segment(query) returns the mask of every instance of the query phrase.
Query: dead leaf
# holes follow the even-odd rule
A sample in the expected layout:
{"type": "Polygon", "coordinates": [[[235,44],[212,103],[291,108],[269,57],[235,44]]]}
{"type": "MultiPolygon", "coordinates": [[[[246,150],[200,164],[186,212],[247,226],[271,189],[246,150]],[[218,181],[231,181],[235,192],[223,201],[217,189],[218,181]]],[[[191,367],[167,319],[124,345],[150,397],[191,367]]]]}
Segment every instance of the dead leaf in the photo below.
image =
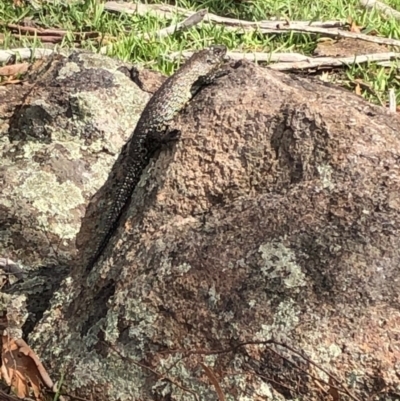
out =
{"type": "Polygon", "coordinates": [[[23,339],[13,339],[7,335],[7,330],[5,330],[2,339],[2,359],[1,374],[3,378],[16,394],[20,398],[31,397],[31,391],[33,391],[34,395],[37,400],[45,400],[45,393],[43,389],[44,386],[50,389],[53,389],[53,384],[47,372],[34,352],[23,339]]]}
{"type": "Polygon", "coordinates": [[[349,16],[347,20],[350,26],[350,32],[357,33],[361,33],[361,31],[362,27],[357,25],[355,21],[350,17],[349,16]]]}
{"type": "Polygon", "coordinates": [[[356,25],[357,24],[353,21],[350,27],[350,32],[357,33],[361,33],[361,28],[363,27],[356,25]]]}
{"type": "Polygon", "coordinates": [[[25,62],[24,63],[20,63],[11,65],[7,65],[2,67],[0,67],[0,76],[14,76],[18,74],[22,74],[26,73],[29,67],[29,63],[25,62]]]}
{"type": "Polygon", "coordinates": [[[330,71],[323,71],[320,76],[319,79],[324,82],[331,82],[332,80],[330,71]]]}
{"type": "Polygon", "coordinates": [[[337,388],[333,386],[333,381],[331,377],[330,376],[329,381],[330,386],[329,393],[334,401],[340,401],[340,396],[339,392],[337,388]]]}
{"type": "Polygon", "coordinates": [[[218,381],[216,377],[210,368],[202,363],[200,363],[207,376],[210,380],[214,386],[216,390],[218,397],[219,401],[226,401],[225,397],[220,386],[218,381]]]}
{"type": "Polygon", "coordinates": [[[360,96],[362,95],[362,92],[361,87],[359,83],[357,83],[355,87],[355,93],[360,96]]]}
{"type": "MultiPolygon", "coordinates": [[[[8,85],[17,84],[23,82],[22,80],[14,79],[8,79],[8,80],[0,82],[0,86],[4,85],[8,85]]],[[[1,285],[0,287],[1,289],[1,285]]]]}

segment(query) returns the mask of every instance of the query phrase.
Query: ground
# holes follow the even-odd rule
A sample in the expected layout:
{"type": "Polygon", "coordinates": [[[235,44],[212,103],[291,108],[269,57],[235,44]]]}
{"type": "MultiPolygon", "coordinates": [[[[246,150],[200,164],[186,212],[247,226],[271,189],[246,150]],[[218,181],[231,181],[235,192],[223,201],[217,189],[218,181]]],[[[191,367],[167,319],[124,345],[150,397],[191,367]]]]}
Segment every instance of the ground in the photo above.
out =
{"type": "MultiPolygon", "coordinates": [[[[96,52],[106,44],[110,44],[106,54],[127,61],[131,61],[161,72],[170,75],[179,64],[168,57],[173,52],[198,49],[208,45],[212,42],[224,44],[231,50],[245,52],[295,52],[307,55],[321,55],[321,42],[325,41],[322,35],[291,33],[282,34],[236,33],[214,24],[202,24],[183,32],[179,32],[161,39],[142,40],[139,34],[157,31],[183,19],[177,15],[174,20],[146,15],[127,15],[115,14],[104,11],[104,1],[94,0],[75,1],[5,0],[0,3],[0,49],[7,49],[19,47],[43,47],[38,38],[21,36],[11,30],[9,24],[63,29],[69,32],[56,46],[85,48],[96,52]],[[81,41],[74,33],[90,32],[81,41]]],[[[286,0],[230,0],[226,1],[214,0],[178,0],[174,2],[168,2],[187,9],[196,10],[206,8],[217,15],[254,21],[277,19],[317,21],[339,20],[344,22],[349,21],[363,33],[391,38],[400,38],[400,26],[394,18],[386,18],[382,12],[367,10],[361,6],[359,0],[320,0],[311,2],[307,0],[290,1],[286,0]]],[[[387,103],[389,89],[393,88],[398,99],[400,95],[400,84],[395,61],[388,66],[379,66],[371,63],[350,68],[318,73],[324,80],[328,80],[351,90],[355,90],[370,101],[379,104],[387,103]]],[[[395,9],[400,10],[400,0],[385,1],[395,9]]],[[[368,47],[369,43],[360,41],[357,46],[368,47]]],[[[167,3],[158,0],[150,3],[167,3]]]]}

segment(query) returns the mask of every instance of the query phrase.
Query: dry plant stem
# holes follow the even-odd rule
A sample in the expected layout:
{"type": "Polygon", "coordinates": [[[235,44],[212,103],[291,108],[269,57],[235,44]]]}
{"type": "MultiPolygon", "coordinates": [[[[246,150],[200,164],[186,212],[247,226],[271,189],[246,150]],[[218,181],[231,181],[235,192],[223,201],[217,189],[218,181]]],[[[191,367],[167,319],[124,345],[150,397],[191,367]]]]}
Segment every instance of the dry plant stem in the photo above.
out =
{"type": "Polygon", "coordinates": [[[198,396],[195,392],[180,384],[170,378],[163,375],[159,373],[155,370],[145,365],[135,361],[132,358],[122,355],[122,353],[111,344],[109,344],[103,341],[101,341],[104,345],[111,348],[122,360],[127,361],[141,368],[149,371],[154,374],[154,375],[160,379],[166,380],[172,384],[185,391],[189,393],[194,397],[196,401],[200,401],[198,396]]]}
{"type": "MultiPolygon", "coordinates": [[[[396,46],[400,46],[400,40],[396,40],[390,38],[376,37],[360,33],[357,33],[336,29],[347,24],[336,21],[336,26],[331,22],[325,24],[317,22],[299,22],[295,21],[291,22],[283,21],[265,21],[255,22],[239,20],[217,16],[208,12],[203,19],[208,22],[224,25],[226,29],[247,31],[256,31],[267,34],[270,33],[277,33],[294,32],[316,34],[320,34],[328,37],[343,38],[350,38],[362,40],[375,43],[396,46]]],[[[183,14],[182,9],[170,6],[156,7],[156,5],[151,5],[155,7],[145,6],[141,4],[137,6],[132,4],[121,4],[114,2],[108,2],[104,5],[104,9],[108,11],[134,13],[143,14],[150,11],[153,11],[159,14],[168,15],[175,11],[183,14]]],[[[184,15],[188,15],[187,11],[184,15]]]]}
{"type": "Polygon", "coordinates": [[[49,56],[54,53],[54,49],[36,48],[37,49],[31,48],[14,48],[16,49],[4,50],[0,50],[0,63],[8,63],[11,59],[15,58],[18,60],[24,60],[33,58],[34,59],[41,59],[49,56]]]}
{"type": "Polygon", "coordinates": [[[153,34],[145,34],[144,37],[145,39],[149,39],[154,36],[160,38],[165,37],[171,35],[176,32],[179,31],[190,28],[200,23],[204,18],[207,13],[207,9],[203,9],[193,14],[187,18],[183,21],[175,25],[172,25],[166,28],[162,29],[158,31],[153,34]]]}
{"type": "Polygon", "coordinates": [[[393,88],[392,87],[389,91],[389,111],[392,113],[396,113],[397,111],[396,97],[395,92],[393,88]]]}
{"type": "MultiPolygon", "coordinates": [[[[161,17],[166,17],[170,18],[172,15],[179,14],[187,16],[191,16],[197,13],[183,8],[162,4],[143,4],[121,3],[114,1],[109,1],[104,4],[104,10],[111,12],[134,14],[142,15],[151,12],[161,17]]],[[[223,17],[208,12],[205,16],[205,20],[209,22],[223,23],[228,26],[243,26],[271,28],[275,27],[278,25],[287,24],[286,20],[267,21],[254,22],[223,17]]],[[[316,26],[328,28],[344,26],[348,24],[340,21],[294,21],[289,24],[308,26],[316,26]]]]}
{"type": "Polygon", "coordinates": [[[381,2],[377,0],[360,0],[360,5],[366,8],[370,9],[374,9],[378,10],[388,17],[392,17],[396,19],[400,20],[400,12],[381,2]]]}
{"type": "Polygon", "coordinates": [[[9,274],[13,274],[15,277],[19,279],[23,278],[23,276],[24,270],[15,262],[8,258],[1,258],[0,256],[0,267],[5,273],[9,274]]]}
{"type": "MultiPolygon", "coordinates": [[[[346,38],[357,39],[365,41],[374,43],[400,47],[400,40],[393,39],[389,38],[379,37],[372,36],[360,33],[356,33],[345,31],[335,28],[323,28],[311,26],[298,27],[291,24],[290,26],[284,26],[282,25],[275,29],[270,29],[260,28],[258,32],[265,33],[294,32],[315,34],[319,34],[323,35],[327,37],[342,38],[346,38]]],[[[247,32],[249,30],[246,28],[247,32]]]]}
{"type": "MultiPolygon", "coordinates": [[[[87,399],[73,395],[71,395],[67,393],[60,393],[60,396],[67,397],[72,400],[83,401],[93,401],[88,399],[87,399]]],[[[51,392],[51,394],[55,395],[55,392],[51,392]]]]}
{"type": "Polygon", "coordinates": [[[239,32],[250,32],[255,31],[266,34],[272,33],[276,34],[289,32],[293,32],[315,34],[319,34],[326,37],[359,39],[364,41],[392,46],[400,47],[400,40],[388,38],[372,36],[360,33],[355,33],[334,28],[327,28],[311,26],[296,26],[294,23],[287,26],[278,24],[276,28],[261,28],[255,29],[251,27],[243,26],[239,28],[234,28],[226,25],[226,30],[234,30],[239,32]]]}
{"type": "MultiPolygon", "coordinates": [[[[32,27],[16,25],[17,24],[7,24],[7,28],[11,30],[20,34],[25,34],[23,33],[30,34],[40,36],[49,36],[56,37],[54,36],[62,37],[66,35],[68,31],[60,29],[44,29],[32,27]]],[[[95,31],[89,32],[73,32],[74,36],[78,38],[86,38],[84,39],[93,38],[97,38],[99,35],[99,33],[95,31]]]]}
{"type": "Polygon", "coordinates": [[[287,344],[274,341],[274,344],[277,345],[281,346],[287,349],[296,354],[326,374],[330,379],[335,381],[336,383],[341,384],[344,392],[351,398],[356,401],[361,401],[351,393],[346,387],[342,385],[341,381],[334,376],[321,366],[314,362],[312,360],[293,348],[288,345],[287,344]]]}
{"type": "MultiPolygon", "coordinates": [[[[256,372],[255,373],[256,375],[261,378],[265,380],[270,383],[273,383],[284,388],[285,388],[294,394],[296,393],[296,389],[291,387],[286,384],[279,382],[273,379],[267,377],[256,372]]],[[[251,366],[249,366],[246,364],[248,367],[249,368],[253,370],[251,366]]]]}
{"type": "Polygon", "coordinates": [[[379,102],[382,107],[386,107],[386,105],[385,103],[380,96],[372,87],[372,86],[362,81],[362,80],[357,79],[353,81],[355,82],[353,83],[360,85],[363,89],[367,91],[377,98],[379,102]]]}
{"type": "MultiPolygon", "coordinates": [[[[265,62],[275,62],[277,63],[268,65],[268,68],[281,71],[309,69],[323,67],[339,67],[354,64],[358,64],[370,62],[385,61],[400,59],[400,53],[391,52],[385,53],[377,53],[362,55],[357,55],[346,57],[340,57],[336,58],[332,57],[317,57],[315,58],[306,56],[296,53],[250,53],[228,52],[227,55],[231,60],[237,60],[246,59],[250,61],[265,62]]],[[[190,57],[192,53],[190,52],[183,52],[182,55],[186,58],[190,57]]],[[[171,57],[178,57],[179,53],[174,53],[171,57]]]]}
{"type": "MultiPolygon", "coordinates": [[[[281,71],[308,69],[322,67],[338,67],[358,63],[358,64],[370,62],[386,62],[400,58],[400,53],[391,52],[352,56],[335,58],[331,57],[321,57],[315,58],[306,56],[296,53],[250,53],[228,52],[227,55],[234,60],[246,59],[251,61],[266,62],[276,62],[276,64],[270,64],[268,68],[281,71]]],[[[38,59],[43,58],[52,54],[55,50],[40,48],[34,49],[24,48],[22,49],[0,50],[0,62],[8,62],[11,58],[15,57],[22,60],[31,58],[32,57],[38,59]]],[[[181,56],[188,58],[193,54],[190,52],[183,52],[181,56]]],[[[171,59],[177,58],[181,53],[172,53],[171,59]]]]}
{"type": "MultiPolygon", "coordinates": [[[[188,29],[200,23],[204,18],[208,10],[204,9],[191,15],[183,21],[177,24],[170,25],[169,27],[165,28],[153,33],[148,33],[141,35],[144,39],[148,40],[154,37],[162,38],[173,34],[178,31],[182,31],[183,30],[188,29]]],[[[100,49],[100,54],[106,54],[112,45],[108,45],[104,46],[100,49]]]]}
{"type": "MultiPolygon", "coordinates": [[[[279,357],[283,359],[288,363],[292,365],[297,369],[301,371],[317,382],[315,383],[321,383],[326,385],[333,389],[337,390],[338,392],[343,393],[349,395],[347,391],[343,385],[343,389],[341,389],[337,387],[330,384],[322,379],[319,378],[311,374],[304,369],[299,366],[270,347],[269,350],[279,357]]],[[[259,374],[256,372],[260,377],[263,377],[268,380],[268,378],[259,374]]],[[[359,401],[361,401],[356,398],[354,398],[354,400],[359,401]]],[[[321,386],[321,390],[326,391],[321,386]]]]}
{"type": "MultiPolygon", "coordinates": [[[[54,44],[63,42],[62,41],[63,37],[59,36],[44,36],[42,37],[38,36],[39,37],[42,43],[49,43],[54,44]]],[[[20,40],[22,39],[20,38],[26,37],[26,35],[14,34],[12,34],[12,36],[20,40]]]]}
{"type": "Polygon", "coordinates": [[[7,393],[1,390],[0,391],[0,401],[21,401],[21,398],[19,398],[13,395],[7,393]]]}
{"type": "MultiPolygon", "coordinates": [[[[215,355],[228,353],[232,353],[236,351],[240,348],[249,345],[264,345],[266,346],[272,344],[283,347],[289,350],[302,358],[307,362],[323,372],[332,380],[338,384],[343,388],[342,392],[343,392],[355,401],[361,401],[356,397],[343,385],[341,381],[334,376],[321,366],[292,347],[284,343],[278,342],[272,339],[268,340],[262,341],[249,341],[237,344],[229,348],[222,349],[218,350],[207,350],[203,349],[185,350],[184,349],[168,350],[160,352],[158,353],[162,354],[183,353],[182,359],[183,359],[191,355],[215,355]]],[[[286,360],[287,359],[278,353],[277,353],[280,357],[286,360]]],[[[270,351],[277,352],[272,350],[269,346],[270,351]]],[[[302,370],[301,369],[295,365],[298,369],[302,370]]]]}
{"type": "MultiPolygon", "coordinates": [[[[265,62],[287,62],[289,63],[296,62],[309,61],[314,59],[299,53],[272,53],[254,52],[250,53],[232,52],[227,52],[228,57],[233,60],[240,60],[245,59],[250,61],[265,62]]],[[[175,52],[170,55],[171,60],[179,59],[182,55],[184,58],[188,58],[194,53],[190,52],[175,52]]]]}
{"type": "Polygon", "coordinates": [[[285,62],[281,63],[273,64],[269,66],[270,69],[282,71],[291,70],[300,70],[313,68],[328,67],[340,67],[355,64],[361,64],[370,62],[385,61],[389,61],[396,60],[400,58],[400,53],[389,52],[391,53],[381,53],[343,57],[334,58],[330,57],[316,58],[310,58],[310,60],[306,61],[289,63],[285,62]]]}
{"type": "Polygon", "coordinates": [[[219,401],[226,401],[226,399],[223,393],[219,383],[213,371],[206,365],[202,363],[200,363],[200,365],[203,369],[210,380],[214,386],[216,390],[218,397],[219,401]]]}

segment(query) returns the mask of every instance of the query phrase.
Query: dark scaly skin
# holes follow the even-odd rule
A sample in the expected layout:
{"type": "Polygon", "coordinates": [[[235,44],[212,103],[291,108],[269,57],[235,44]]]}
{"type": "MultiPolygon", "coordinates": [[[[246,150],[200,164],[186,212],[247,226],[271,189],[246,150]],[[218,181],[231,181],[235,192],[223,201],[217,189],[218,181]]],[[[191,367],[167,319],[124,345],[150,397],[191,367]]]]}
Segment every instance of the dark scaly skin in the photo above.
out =
{"type": "Polygon", "coordinates": [[[179,137],[178,131],[169,131],[169,125],[176,115],[203,86],[212,82],[214,78],[218,76],[218,70],[223,63],[226,52],[226,47],[215,45],[195,53],[183,64],[179,70],[165,81],[148,102],[143,111],[132,135],[122,150],[119,159],[123,158],[124,169],[123,176],[117,184],[117,189],[102,229],[101,238],[92,257],[86,267],[86,271],[90,271],[102,254],[116,229],[122,214],[132,194],[152,156],[163,144],[179,137]]]}

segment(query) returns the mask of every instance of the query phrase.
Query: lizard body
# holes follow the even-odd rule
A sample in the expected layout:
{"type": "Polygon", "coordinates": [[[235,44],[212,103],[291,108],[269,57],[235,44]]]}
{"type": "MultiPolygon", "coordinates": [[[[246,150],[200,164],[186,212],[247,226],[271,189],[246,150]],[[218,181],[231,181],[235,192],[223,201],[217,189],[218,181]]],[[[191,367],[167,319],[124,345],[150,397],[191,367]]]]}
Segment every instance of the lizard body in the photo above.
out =
{"type": "Polygon", "coordinates": [[[95,251],[86,267],[86,271],[91,270],[105,249],[117,227],[121,216],[127,205],[136,186],[140,180],[142,173],[150,161],[155,152],[165,143],[177,139],[179,135],[176,130],[169,131],[169,126],[175,116],[203,86],[212,82],[214,78],[218,76],[218,71],[224,60],[226,53],[226,47],[214,45],[195,53],[179,68],[177,72],[167,79],[155,93],[145,107],[131,136],[121,151],[122,162],[124,166],[123,173],[117,180],[116,189],[110,204],[105,221],[101,228],[100,239],[96,246],[95,251]]]}

